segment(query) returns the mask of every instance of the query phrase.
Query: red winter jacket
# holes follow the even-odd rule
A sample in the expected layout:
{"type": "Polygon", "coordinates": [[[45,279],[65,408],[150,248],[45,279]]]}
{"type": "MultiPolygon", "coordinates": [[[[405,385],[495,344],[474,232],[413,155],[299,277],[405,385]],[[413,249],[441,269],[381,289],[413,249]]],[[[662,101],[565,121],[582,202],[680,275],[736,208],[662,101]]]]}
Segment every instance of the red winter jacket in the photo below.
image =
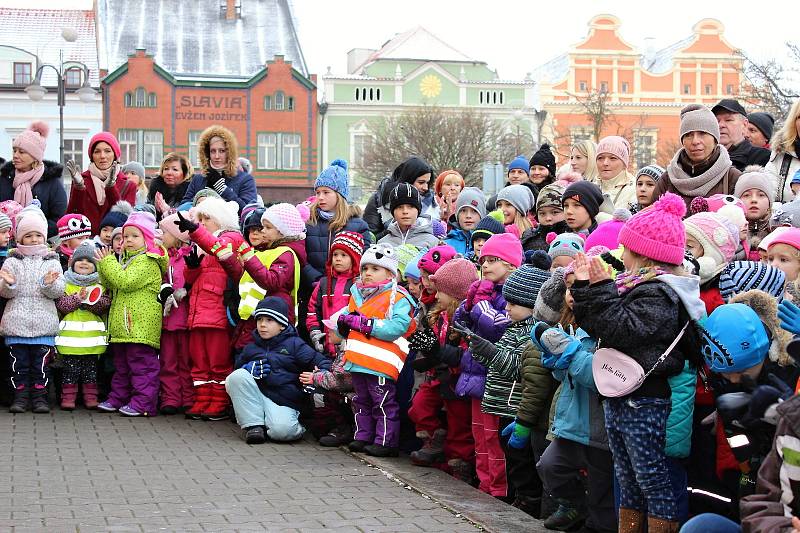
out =
{"type": "Polygon", "coordinates": [[[99,234],[101,221],[116,203],[121,200],[129,202],[131,206],[135,205],[137,188],[133,183],[128,181],[120,169],[114,188],[106,188],[106,197],[104,205],[99,205],[90,174],[88,170],[81,173],[85,184],[83,190],[74,185],[71,189],[66,213],[77,213],[85,215],[90,221],[93,235],[99,234]]]}

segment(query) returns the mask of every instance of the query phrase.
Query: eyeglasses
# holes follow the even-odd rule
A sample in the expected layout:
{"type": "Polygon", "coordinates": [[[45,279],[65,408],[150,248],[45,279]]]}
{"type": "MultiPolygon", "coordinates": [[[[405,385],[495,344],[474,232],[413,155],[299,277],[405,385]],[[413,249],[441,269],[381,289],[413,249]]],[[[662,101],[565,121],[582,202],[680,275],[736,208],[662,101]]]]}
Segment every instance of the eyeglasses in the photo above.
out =
{"type": "Polygon", "coordinates": [[[501,259],[497,257],[490,256],[485,258],[481,260],[481,264],[493,264],[499,261],[501,261],[501,259]]]}

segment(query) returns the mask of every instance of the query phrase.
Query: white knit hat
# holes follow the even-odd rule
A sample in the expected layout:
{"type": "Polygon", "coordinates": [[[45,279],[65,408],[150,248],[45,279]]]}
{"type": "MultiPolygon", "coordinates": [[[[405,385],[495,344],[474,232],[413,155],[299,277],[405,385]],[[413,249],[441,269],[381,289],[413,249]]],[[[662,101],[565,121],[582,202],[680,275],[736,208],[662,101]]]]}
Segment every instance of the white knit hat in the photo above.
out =
{"type": "Polygon", "coordinates": [[[267,207],[261,218],[262,223],[266,220],[280,232],[283,237],[290,238],[305,238],[306,228],[300,213],[295,206],[287,203],[281,203],[267,207]]]}
{"type": "Polygon", "coordinates": [[[216,220],[222,230],[235,231],[239,231],[239,219],[238,214],[239,204],[234,201],[225,201],[224,199],[210,196],[193,208],[193,214],[196,216],[201,214],[216,220]]]}
{"type": "Polygon", "coordinates": [[[362,256],[360,264],[360,268],[368,264],[376,265],[385,268],[391,272],[396,276],[399,262],[398,257],[392,245],[385,243],[380,243],[369,246],[362,256]]]}

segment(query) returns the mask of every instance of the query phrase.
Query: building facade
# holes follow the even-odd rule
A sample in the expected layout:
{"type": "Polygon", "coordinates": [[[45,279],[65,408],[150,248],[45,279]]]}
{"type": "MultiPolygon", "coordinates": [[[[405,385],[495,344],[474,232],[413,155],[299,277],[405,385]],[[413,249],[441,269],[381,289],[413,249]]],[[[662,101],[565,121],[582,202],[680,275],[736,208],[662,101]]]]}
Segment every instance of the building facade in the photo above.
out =
{"type": "Polygon", "coordinates": [[[620,34],[620,20],[612,15],[598,15],[591,19],[587,37],[564,54],[537,68],[533,74],[538,84],[538,98],[548,117],[544,125],[545,136],[553,141],[562,157],[568,156],[570,144],[579,140],[610,135],[623,135],[632,145],[631,169],[655,162],[665,165],[679,146],[679,113],[681,108],[690,103],[713,104],[723,98],[735,97],[740,90],[742,58],[735,53],[737,49],[726,41],[722,23],[714,19],[703,19],[694,25],[690,36],[661,50],[638,49],[624,40],[620,34]]]}

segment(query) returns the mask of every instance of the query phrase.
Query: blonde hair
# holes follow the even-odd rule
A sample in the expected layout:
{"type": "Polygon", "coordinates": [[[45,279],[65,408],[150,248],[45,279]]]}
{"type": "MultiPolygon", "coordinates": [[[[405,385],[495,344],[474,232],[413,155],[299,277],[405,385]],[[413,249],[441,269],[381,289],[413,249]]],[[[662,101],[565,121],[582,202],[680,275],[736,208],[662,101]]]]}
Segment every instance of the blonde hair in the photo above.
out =
{"type": "Polygon", "coordinates": [[[590,140],[584,140],[573,144],[571,148],[575,150],[587,159],[587,165],[583,178],[587,181],[595,182],[598,176],[598,170],[596,162],[596,146],[594,142],[590,140]]]}
{"type": "MultiPolygon", "coordinates": [[[[360,216],[360,209],[356,206],[349,205],[345,199],[337,195],[337,200],[334,215],[329,222],[329,230],[334,233],[343,229],[351,218],[360,216]]],[[[317,225],[319,222],[317,199],[310,205],[310,214],[308,222],[309,225],[317,225]]]]}
{"type": "Polygon", "coordinates": [[[532,228],[532,224],[526,215],[521,214],[520,212],[515,210],[515,216],[513,224],[517,227],[521,235],[528,229],[532,228]]]}
{"type": "Polygon", "coordinates": [[[163,176],[164,171],[167,164],[174,161],[178,161],[179,162],[184,175],[184,182],[190,180],[194,174],[194,170],[191,163],[187,157],[181,154],[175,152],[171,152],[166,155],[162,161],[159,171],[159,175],[163,176]]]}
{"type": "Polygon", "coordinates": [[[774,150],[778,151],[787,152],[794,149],[793,145],[798,136],[796,121],[800,113],[800,98],[797,98],[793,104],[787,117],[781,129],[774,134],[771,140],[770,145],[774,150]]]}

